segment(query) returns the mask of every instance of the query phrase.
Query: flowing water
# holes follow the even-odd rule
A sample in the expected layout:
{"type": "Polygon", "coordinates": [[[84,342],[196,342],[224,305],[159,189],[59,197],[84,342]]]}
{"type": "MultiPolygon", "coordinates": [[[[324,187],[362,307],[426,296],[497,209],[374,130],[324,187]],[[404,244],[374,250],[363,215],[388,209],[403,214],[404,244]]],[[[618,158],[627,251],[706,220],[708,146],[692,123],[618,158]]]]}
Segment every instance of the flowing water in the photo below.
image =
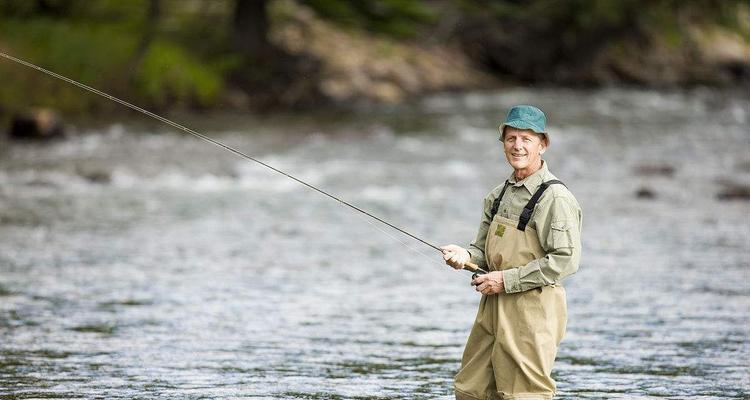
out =
{"type": "MultiPolygon", "coordinates": [[[[0,153],[0,398],[85,398],[452,399],[452,383],[480,298],[469,285],[469,274],[448,269],[435,250],[370,221],[339,204],[292,181],[199,140],[123,111],[125,122],[84,127],[70,139],[45,145],[2,142],[0,153]]],[[[750,185],[750,100],[742,95],[702,90],[668,93],[615,89],[589,91],[516,89],[495,93],[437,96],[412,105],[345,115],[329,113],[267,117],[193,116],[175,119],[335,194],[437,244],[470,242],[477,226],[483,196],[511,173],[501,156],[496,127],[510,104],[534,102],[549,113],[552,146],[546,154],[550,169],[571,188],[584,209],[583,259],[579,272],[566,281],[570,320],[554,371],[560,398],[747,398],[750,394],[750,201],[720,199],[730,185],[750,185]]]]}

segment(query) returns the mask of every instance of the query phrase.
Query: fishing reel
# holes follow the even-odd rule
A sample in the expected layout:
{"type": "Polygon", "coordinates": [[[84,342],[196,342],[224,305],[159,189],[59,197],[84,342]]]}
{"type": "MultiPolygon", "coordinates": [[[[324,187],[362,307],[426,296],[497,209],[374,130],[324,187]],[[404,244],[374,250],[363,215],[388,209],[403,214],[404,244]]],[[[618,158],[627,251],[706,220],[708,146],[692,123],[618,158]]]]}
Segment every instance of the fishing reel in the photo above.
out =
{"type": "Polygon", "coordinates": [[[474,272],[471,277],[471,279],[472,281],[478,277],[478,276],[483,275],[487,273],[486,271],[483,271],[479,272],[474,272]]]}
{"type": "Polygon", "coordinates": [[[472,272],[473,272],[472,277],[471,276],[472,281],[481,275],[487,274],[489,272],[482,269],[477,265],[473,263],[466,263],[463,268],[472,272]]]}

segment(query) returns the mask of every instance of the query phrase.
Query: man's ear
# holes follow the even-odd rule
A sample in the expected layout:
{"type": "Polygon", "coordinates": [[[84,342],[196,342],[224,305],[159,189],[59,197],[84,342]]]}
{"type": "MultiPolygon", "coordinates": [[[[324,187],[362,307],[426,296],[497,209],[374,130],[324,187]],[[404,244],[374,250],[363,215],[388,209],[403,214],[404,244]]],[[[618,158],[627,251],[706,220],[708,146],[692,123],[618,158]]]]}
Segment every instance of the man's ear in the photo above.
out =
{"type": "Polygon", "coordinates": [[[546,150],[549,145],[549,139],[547,135],[545,134],[541,134],[541,143],[543,147],[542,148],[540,151],[540,154],[543,154],[546,150]]]}

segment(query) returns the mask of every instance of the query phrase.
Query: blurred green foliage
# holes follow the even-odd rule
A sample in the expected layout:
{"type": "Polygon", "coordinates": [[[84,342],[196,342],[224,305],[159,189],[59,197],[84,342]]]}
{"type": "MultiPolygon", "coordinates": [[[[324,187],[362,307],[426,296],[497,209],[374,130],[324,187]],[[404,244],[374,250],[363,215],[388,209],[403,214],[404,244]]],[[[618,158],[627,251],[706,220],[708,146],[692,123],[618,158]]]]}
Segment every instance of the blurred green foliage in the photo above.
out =
{"type": "MultiPolygon", "coordinates": [[[[5,19],[0,26],[0,46],[12,49],[17,56],[31,60],[37,64],[85,83],[110,89],[122,88],[125,70],[121,67],[126,64],[135,47],[137,39],[133,31],[122,26],[105,24],[81,24],[73,21],[40,17],[26,20],[5,19]]],[[[80,90],[66,83],[42,75],[35,71],[4,61],[0,66],[0,74],[4,77],[12,76],[16,79],[3,79],[3,89],[0,93],[0,103],[11,109],[21,109],[33,104],[45,104],[49,106],[69,110],[78,110],[92,108],[98,100],[81,94],[80,90]]]]}
{"type": "Polygon", "coordinates": [[[384,34],[400,38],[413,38],[419,33],[421,28],[427,27],[437,22],[439,18],[439,14],[423,2],[407,0],[364,0],[356,1],[334,0],[305,0],[304,4],[308,5],[320,15],[328,19],[345,26],[372,32],[384,34]]]}
{"type": "MultiPolygon", "coordinates": [[[[232,47],[232,14],[237,1],[265,1],[259,0],[0,0],[0,49],[95,87],[150,107],[162,108],[175,107],[208,108],[219,104],[222,94],[243,63],[232,47]],[[156,3],[159,12],[152,12],[156,3]]],[[[547,72],[547,66],[568,63],[589,59],[605,43],[615,50],[646,32],[657,33],[667,45],[676,48],[684,45],[684,18],[719,24],[750,38],[750,30],[738,20],[738,7],[744,5],[746,13],[750,13],[750,0],[518,0],[295,0],[282,3],[294,13],[303,4],[319,16],[348,29],[391,37],[392,41],[429,39],[433,42],[456,39],[470,56],[496,73],[520,77],[538,65],[541,73],[531,72],[525,79],[533,80],[547,72]],[[515,65],[507,65],[508,54],[527,59],[515,65]]],[[[67,111],[87,112],[113,106],[64,83],[0,59],[0,76],[4,77],[0,94],[0,112],[9,112],[39,104],[67,111]]]]}
{"type": "Polygon", "coordinates": [[[150,45],[136,76],[136,83],[140,94],[151,104],[159,108],[167,107],[176,103],[193,102],[195,106],[208,107],[215,103],[223,85],[224,69],[231,64],[219,64],[207,62],[192,55],[182,46],[159,40],[150,45]]]}
{"type": "Polygon", "coordinates": [[[738,28],[737,5],[750,4],[747,0],[555,0],[510,1],[482,0],[459,0],[464,10],[470,14],[489,16],[500,22],[512,21],[542,30],[560,33],[564,36],[563,40],[575,41],[577,35],[604,27],[614,30],[625,27],[639,25],[640,28],[668,31],[673,31],[680,16],[678,12],[684,10],[690,11],[692,19],[720,24],[729,28],[738,28]]]}
{"type": "MultiPolygon", "coordinates": [[[[191,24],[180,25],[180,15],[173,16],[178,27],[177,32],[165,29],[138,54],[145,31],[147,0],[116,1],[112,0],[85,1],[79,0],[12,1],[0,1],[0,47],[12,54],[94,87],[155,108],[178,107],[209,107],[215,104],[224,85],[227,72],[232,66],[232,54],[222,57],[215,54],[208,60],[190,44],[196,43],[191,24]]],[[[42,75],[35,71],[4,61],[0,65],[0,76],[4,77],[3,88],[0,92],[0,108],[9,113],[35,105],[43,105],[69,112],[85,112],[111,108],[115,106],[64,82],[42,75]]],[[[215,44],[208,44],[203,48],[216,49],[215,44]]],[[[163,2],[163,6],[171,6],[170,2],[163,2]]]]}

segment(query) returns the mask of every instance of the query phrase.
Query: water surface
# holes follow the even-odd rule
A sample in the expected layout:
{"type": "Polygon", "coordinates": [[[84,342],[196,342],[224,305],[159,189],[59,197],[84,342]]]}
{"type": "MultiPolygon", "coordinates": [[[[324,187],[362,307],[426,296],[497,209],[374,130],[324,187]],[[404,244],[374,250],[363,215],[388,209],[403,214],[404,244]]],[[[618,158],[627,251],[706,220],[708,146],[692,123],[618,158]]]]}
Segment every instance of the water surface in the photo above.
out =
{"type": "MultiPolygon", "coordinates": [[[[436,251],[365,219],[320,194],[208,144],[152,122],[129,119],[123,111],[123,121],[81,129],[69,140],[46,145],[3,142],[0,152],[0,394],[5,398],[222,398],[375,399],[452,398],[452,381],[480,299],[469,285],[469,275],[447,269],[436,251]]],[[[413,105],[346,116],[331,114],[265,117],[233,116],[191,116],[180,121],[370,211],[434,243],[468,243],[478,224],[482,197],[511,172],[501,157],[496,128],[510,104],[533,103],[548,111],[552,144],[546,158],[552,171],[572,189],[584,209],[584,255],[579,273],[566,281],[570,324],[554,370],[561,398],[745,398],[749,395],[750,325],[750,202],[719,200],[728,184],[750,184],[750,100],[739,95],[703,90],[669,93],[611,89],[590,91],[516,89],[497,93],[438,96],[413,105]]]]}

